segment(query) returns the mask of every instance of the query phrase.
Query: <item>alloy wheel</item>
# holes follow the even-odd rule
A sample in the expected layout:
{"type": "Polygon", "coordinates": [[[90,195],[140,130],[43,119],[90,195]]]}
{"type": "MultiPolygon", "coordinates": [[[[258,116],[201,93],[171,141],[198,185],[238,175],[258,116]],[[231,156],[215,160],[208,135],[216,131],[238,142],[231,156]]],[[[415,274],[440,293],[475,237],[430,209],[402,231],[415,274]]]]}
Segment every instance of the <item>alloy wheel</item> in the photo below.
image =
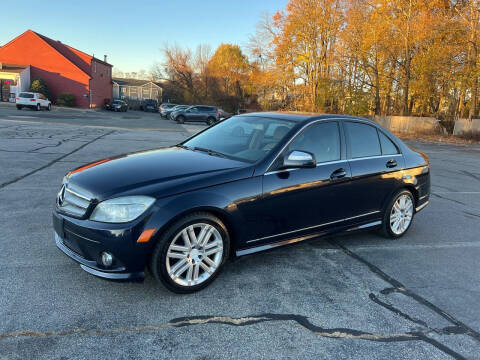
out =
{"type": "Polygon", "coordinates": [[[205,223],[195,223],[184,228],[177,233],[169,246],[166,257],[166,270],[172,281],[181,286],[194,286],[202,283],[211,277],[217,270],[222,262],[223,248],[223,243],[222,238],[218,230],[212,225],[205,223]]]}
{"type": "Polygon", "coordinates": [[[413,201],[411,197],[406,194],[402,194],[396,199],[394,204],[391,209],[389,222],[391,231],[396,235],[400,235],[404,233],[408,228],[411,222],[413,215],[413,201]]]}

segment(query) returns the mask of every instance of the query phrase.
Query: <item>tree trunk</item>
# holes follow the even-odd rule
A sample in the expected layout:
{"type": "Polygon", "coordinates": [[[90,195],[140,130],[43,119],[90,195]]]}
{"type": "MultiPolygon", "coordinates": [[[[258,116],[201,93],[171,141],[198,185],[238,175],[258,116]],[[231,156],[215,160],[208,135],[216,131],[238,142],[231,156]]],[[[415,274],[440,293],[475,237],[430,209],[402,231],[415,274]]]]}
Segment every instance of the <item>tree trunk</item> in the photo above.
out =
{"type": "Polygon", "coordinates": [[[409,85],[411,73],[411,68],[410,70],[411,63],[411,59],[408,57],[406,61],[405,68],[404,90],[403,97],[403,103],[402,108],[401,115],[406,116],[410,115],[409,114],[409,85]]]}

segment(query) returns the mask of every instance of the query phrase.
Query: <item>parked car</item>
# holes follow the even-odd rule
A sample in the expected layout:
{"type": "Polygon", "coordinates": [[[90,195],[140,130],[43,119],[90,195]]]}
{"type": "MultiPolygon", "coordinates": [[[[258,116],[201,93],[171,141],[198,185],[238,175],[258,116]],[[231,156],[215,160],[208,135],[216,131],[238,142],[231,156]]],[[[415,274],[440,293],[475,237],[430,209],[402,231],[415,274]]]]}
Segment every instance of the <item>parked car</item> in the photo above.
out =
{"type": "Polygon", "coordinates": [[[232,114],[227,112],[220,108],[218,108],[218,111],[219,119],[226,119],[232,116],[232,114]]]}
{"type": "Polygon", "coordinates": [[[188,108],[191,105],[176,105],[176,106],[169,108],[163,110],[164,117],[168,119],[170,119],[172,114],[178,111],[180,111],[188,108]]]}
{"type": "Polygon", "coordinates": [[[105,109],[108,110],[118,112],[127,112],[128,110],[128,105],[125,101],[119,100],[115,100],[110,103],[105,105],[105,109]]]}
{"type": "Polygon", "coordinates": [[[162,103],[159,108],[160,114],[162,118],[166,118],[166,113],[164,112],[168,109],[171,109],[176,106],[177,106],[177,104],[167,103],[162,103]]]}
{"type": "Polygon", "coordinates": [[[147,100],[143,100],[140,106],[140,110],[147,112],[158,112],[159,110],[158,101],[153,99],[145,99],[147,100]]]}
{"type": "MultiPolygon", "coordinates": [[[[65,176],[56,200],[53,216],[56,244],[66,254],[81,264],[82,269],[94,275],[111,279],[143,278],[146,265],[157,280],[174,292],[187,293],[202,289],[215,279],[229,257],[246,255],[322,236],[368,229],[378,229],[388,238],[399,238],[408,231],[416,213],[429,204],[430,186],[430,169],[427,156],[410,148],[390,132],[369,120],[338,115],[299,115],[280,113],[254,113],[230,118],[210,127],[177,145],[108,158],[79,167],[65,176]]],[[[296,262],[293,255],[289,262],[296,262]]]]}
{"type": "Polygon", "coordinates": [[[33,109],[39,111],[43,108],[49,111],[51,110],[51,101],[47,99],[44,95],[40,93],[28,92],[21,92],[16,99],[16,109],[20,110],[25,107],[33,109]]]}
{"type": "Polygon", "coordinates": [[[213,106],[195,105],[182,110],[172,113],[171,118],[181,124],[187,121],[196,122],[204,122],[211,125],[220,120],[219,114],[217,108],[213,106]]]}

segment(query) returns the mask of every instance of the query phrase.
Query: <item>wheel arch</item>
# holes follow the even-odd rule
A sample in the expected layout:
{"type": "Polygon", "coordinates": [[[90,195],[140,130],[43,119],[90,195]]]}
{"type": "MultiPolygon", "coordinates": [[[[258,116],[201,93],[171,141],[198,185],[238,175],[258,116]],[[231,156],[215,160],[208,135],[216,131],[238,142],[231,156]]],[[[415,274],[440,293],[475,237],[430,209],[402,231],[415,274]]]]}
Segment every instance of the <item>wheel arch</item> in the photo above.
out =
{"type": "Polygon", "coordinates": [[[396,188],[384,199],[384,203],[382,209],[382,213],[386,212],[386,208],[394,195],[403,190],[407,190],[411,192],[414,198],[414,207],[416,207],[418,203],[419,199],[419,194],[417,188],[412,184],[410,184],[406,183],[408,184],[403,184],[400,186],[396,188]]]}
{"type": "MultiPolygon", "coordinates": [[[[213,206],[197,206],[185,210],[180,212],[174,216],[162,225],[158,230],[155,235],[153,239],[152,245],[152,249],[158,241],[162,234],[170,228],[174,223],[182,218],[194,213],[204,212],[205,213],[209,213],[215,216],[223,223],[227,230],[230,240],[230,252],[229,256],[235,255],[235,250],[237,246],[237,233],[235,229],[234,222],[233,218],[228,212],[221,208],[213,206]]],[[[151,255],[151,251],[148,257],[149,259],[151,255]]]]}

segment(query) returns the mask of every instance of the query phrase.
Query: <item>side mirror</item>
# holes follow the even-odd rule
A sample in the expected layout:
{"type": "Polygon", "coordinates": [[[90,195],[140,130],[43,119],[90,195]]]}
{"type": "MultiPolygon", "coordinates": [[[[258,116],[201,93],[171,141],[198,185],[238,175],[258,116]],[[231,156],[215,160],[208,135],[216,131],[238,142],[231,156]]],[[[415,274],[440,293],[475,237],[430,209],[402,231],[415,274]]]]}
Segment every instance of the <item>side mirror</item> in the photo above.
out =
{"type": "Polygon", "coordinates": [[[282,169],[292,168],[312,168],[316,166],[316,162],[314,154],[308,152],[293,150],[284,157],[282,169]]]}

